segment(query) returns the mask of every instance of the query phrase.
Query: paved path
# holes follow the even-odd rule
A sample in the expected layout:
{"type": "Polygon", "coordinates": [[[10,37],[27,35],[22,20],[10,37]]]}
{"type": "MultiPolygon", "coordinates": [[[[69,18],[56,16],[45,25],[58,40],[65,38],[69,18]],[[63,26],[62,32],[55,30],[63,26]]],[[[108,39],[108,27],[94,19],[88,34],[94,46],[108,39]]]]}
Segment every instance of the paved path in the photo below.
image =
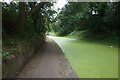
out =
{"type": "Polygon", "coordinates": [[[23,70],[18,74],[17,78],[77,78],[76,74],[75,73],[72,69],[70,65],[64,55],[62,51],[55,41],[51,40],[53,39],[47,38],[46,39],[45,45],[31,58],[31,59],[25,66],[23,70]]]}

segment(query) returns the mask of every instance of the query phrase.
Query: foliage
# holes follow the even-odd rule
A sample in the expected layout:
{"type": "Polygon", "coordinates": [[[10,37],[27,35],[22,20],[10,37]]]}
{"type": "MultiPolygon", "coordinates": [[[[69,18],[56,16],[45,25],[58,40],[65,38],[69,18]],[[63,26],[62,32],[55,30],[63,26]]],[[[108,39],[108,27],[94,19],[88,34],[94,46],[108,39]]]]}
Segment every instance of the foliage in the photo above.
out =
{"type": "Polygon", "coordinates": [[[27,3],[23,2],[23,3],[21,2],[17,3],[11,2],[10,4],[4,3],[3,4],[2,11],[3,9],[2,13],[3,11],[3,27],[4,33],[8,34],[9,35],[13,35],[11,36],[18,34],[16,35],[20,34],[18,35],[24,34],[22,35],[27,35],[27,33],[36,33],[41,36],[45,36],[44,35],[47,29],[46,26],[47,24],[48,26],[51,20],[50,21],[50,17],[56,12],[52,10],[51,7],[54,4],[47,2],[43,2],[39,3],[35,2],[31,2],[27,3]]]}
{"type": "Polygon", "coordinates": [[[3,46],[5,47],[3,47],[6,51],[6,47],[10,47],[8,48],[11,49],[6,52],[3,52],[3,59],[7,59],[9,55],[7,54],[12,54],[17,53],[15,52],[19,50],[15,47],[17,46],[19,42],[33,39],[41,41],[44,40],[46,31],[49,29],[49,24],[52,23],[51,17],[52,18],[54,13],[57,13],[50,7],[54,5],[50,2],[38,2],[40,3],[34,2],[11,2],[9,3],[3,2],[2,9],[2,19],[3,29],[2,27],[3,31],[2,33],[3,35],[3,46]]]}
{"type": "Polygon", "coordinates": [[[5,51],[3,51],[2,53],[2,57],[5,61],[6,60],[9,58],[10,54],[9,52],[5,51]]]}
{"type": "Polygon", "coordinates": [[[87,3],[89,2],[83,3],[79,2],[77,2],[72,3],[68,3],[61,11],[56,18],[57,21],[54,23],[53,27],[54,33],[55,31],[58,35],[62,35],[64,36],[70,34],[71,32],[78,31],[82,32],[83,37],[86,38],[100,40],[113,40],[117,41],[118,39],[118,28],[120,25],[119,20],[120,22],[120,6],[120,2],[116,3],[111,3],[107,2],[101,3],[97,2],[93,3],[87,3]]]}

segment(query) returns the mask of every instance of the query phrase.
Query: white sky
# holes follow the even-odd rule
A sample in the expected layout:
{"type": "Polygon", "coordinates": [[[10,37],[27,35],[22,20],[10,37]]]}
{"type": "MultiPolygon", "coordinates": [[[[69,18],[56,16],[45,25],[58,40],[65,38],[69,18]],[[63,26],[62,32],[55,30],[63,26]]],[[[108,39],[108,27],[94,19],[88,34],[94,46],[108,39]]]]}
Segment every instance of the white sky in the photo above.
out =
{"type": "Polygon", "coordinates": [[[67,0],[58,0],[56,4],[54,5],[55,9],[61,8],[60,9],[65,6],[66,3],[67,5],[67,0]]]}
{"type": "Polygon", "coordinates": [[[8,3],[13,0],[0,0],[8,3]]]}

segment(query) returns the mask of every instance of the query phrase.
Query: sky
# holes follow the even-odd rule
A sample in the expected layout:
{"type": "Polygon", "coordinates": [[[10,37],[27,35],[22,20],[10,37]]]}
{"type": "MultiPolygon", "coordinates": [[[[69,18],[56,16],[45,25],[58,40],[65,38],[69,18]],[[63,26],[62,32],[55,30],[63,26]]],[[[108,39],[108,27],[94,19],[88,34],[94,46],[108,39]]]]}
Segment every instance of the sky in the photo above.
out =
{"type": "Polygon", "coordinates": [[[60,9],[65,6],[65,5],[67,2],[67,0],[58,0],[56,4],[54,5],[55,9],[61,8],[60,9]]]}

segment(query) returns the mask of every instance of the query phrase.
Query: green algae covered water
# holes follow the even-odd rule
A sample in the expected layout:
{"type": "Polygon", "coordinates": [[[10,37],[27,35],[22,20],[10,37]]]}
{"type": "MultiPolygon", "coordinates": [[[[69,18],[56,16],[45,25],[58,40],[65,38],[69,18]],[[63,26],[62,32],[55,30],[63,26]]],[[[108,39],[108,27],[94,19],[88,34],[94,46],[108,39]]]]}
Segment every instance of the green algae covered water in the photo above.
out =
{"type": "Polygon", "coordinates": [[[78,77],[83,78],[118,78],[118,48],[113,46],[109,46],[105,45],[92,42],[82,41],[83,40],[78,40],[70,38],[63,37],[47,36],[55,40],[61,48],[65,54],[65,55],[72,66],[72,67],[76,73],[77,73],[78,77]]]}

